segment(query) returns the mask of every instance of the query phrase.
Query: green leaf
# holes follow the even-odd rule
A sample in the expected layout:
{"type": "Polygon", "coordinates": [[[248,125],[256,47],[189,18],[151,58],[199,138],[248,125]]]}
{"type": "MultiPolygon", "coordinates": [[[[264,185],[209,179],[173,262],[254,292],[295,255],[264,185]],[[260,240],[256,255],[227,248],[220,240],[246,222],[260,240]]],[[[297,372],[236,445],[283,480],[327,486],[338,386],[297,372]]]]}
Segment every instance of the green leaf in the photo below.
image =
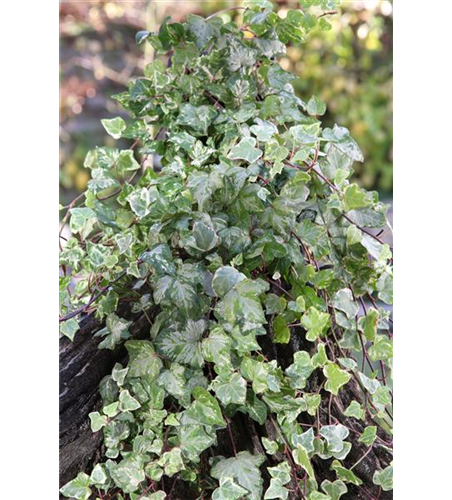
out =
{"type": "Polygon", "coordinates": [[[371,204],[368,194],[356,184],[351,184],[345,189],[343,201],[344,209],[346,212],[350,210],[358,209],[366,207],[371,204]]]}
{"type": "Polygon", "coordinates": [[[121,138],[123,132],[126,128],[126,123],[121,117],[117,117],[112,119],[102,119],[101,122],[103,126],[109,135],[115,139],[121,138]]]}
{"type": "Polygon", "coordinates": [[[273,342],[276,343],[285,344],[289,343],[290,339],[290,331],[285,320],[284,316],[280,315],[273,319],[273,342]]]}
{"type": "Polygon", "coordinates": [[[356,418],[360,420],[364,420],[365,412],[361,405],[356,401],[352,401],[346,409],[345,408],[344,414],[345,416],[352,417],[356,418]]]}
{"type": "Polygon", "coordinates": [[[256,145],[256,138],[248,137],[241,140],[237,145],[233,147],[227,157],[232,160],[244,160],[249,163],[253,163],[261,157],[263,153],[260,149],[255,147],[256,145]]]}
{"type": "Polygon", "coordinates": [[[314,370],[313,364],[308,352],[304,351],[299,351],[294,353],[294,363],[286,369],[286,373],[290,380],[291,387],[298,389],[303,389],[306,385],[308,379],[314,370]]]}
{"type": "Polygon", "coordinates": [[[197,462],[199,461],[199,457],[202,452],[211,446],[216,444],[216,437],[215,433],[207,433],[204,426],[194,424],[196,425],[181,425],[178,430],[178,437],[180,444],[180,446],[183,456],[192,461],[197,462]]]}
{"type": "Polygon", "coordinates": [[[278,129],[273,123],[269,121],[265,121],[258,118],[256,118],[256,124],[250,127],[250,131],[257,137],[258,141],[263,142],[268,142],[272,136],[278,133],[278,129]]]}
{"type": "Polygon", "coordinates": [[[352,294],[351,290],[347,288],[344,288],[335,293],[334,297],[332,302],[334,307],[344,312],[349,319],[354,319],[357,314],[359,310],[359,306],[355,301],[352,294]]]}
{"type": "Polygon", "coordinates": [[[134,171],[140,169],[140,164],[135,160],[134,155],[132,150],[124,150],[120,152],[116,164],[117,170],[120,175],[124,175],[129,172],[134,171]]]}
{"type": "Polygon", "coordinates": [[[249,500],[262,500],[263,480],[260,472],[259,467],[265,460],[264,456],[260,455],[253,455],[246,451],[238,452],[236,457],[229,458],[221,460],[213,466],[210,473],[215,479],[228,478],[232,478],[242,487],[249,491],[249,500]]]}
{"type": "Polygon", "coordinates": [[[306,335],[306,339],[310,341],[314,341],[323,334],[324,330],[329,326],[330,322],[330,317],[328,313],[324,313],[320,311],[314,307],[310,307],[308,311],[305,313],[301,319],[301,324],[307,331],[306,335]]]}
{"type": "Polygon", "coordinates": [[[333,145],[352,159],[356,161],[362,162],[364,159],[362,152],[356,143],[350,135],[348,130],[344,127],[340,127],[335,124],[333,129],[325,128],[323,132],[323,136],[326,140],[330,141],[333,145]]]}
{"type": "Polygon", "coordinates": [[[246,276],[238,271],[234,268],[230,266],[225,266],[219,268],[215,273],[212,282],[212,287],[214,291],[218,297],[224,297],[229,291],[235,287],[235,285],[246,278],[246,276]]]}
{"type": "Polygon", "coordinates": [[[215,33],[213,26],[207,22],[204,18],[193,14],[189,14],[187,20],[187,30],[194,40],[198,49],[202,51],[215,33]]]}
{"type": "Polygon", "coordinates": [[[379,315],[378,311],[373,308],[369,308],[363,322],[361,322],[365,336],[368,341],[374,341],[377,331],[377,326],[379,315]]]}
{"type": "Polygon", "coordinates": [[[166,452],[165,451],[157,464],[164,468],[166,475],[170,477],[174,476],[177,473],[185,469],[185,465],[182,456],[182,452],[180,448],[176,447],[166,452]]]}
{"type": "Polygon", "coordinates": [[[75,479],[74,479],[61,488],[60,491],[63,495],[63,496],[73,498],[80,500],[88,500],[92,493],[89,487],[90,483],[90,478],[86,473],[80,472],[75,479]]]}
{"type": "Polygon", "coordinates": [[[220,480],[220,486],[213,491],[212,496],[212,500],[237,500],[244,497],[248,492],[245,488],[243,488],[239,485],[230,477],[222,477],[220,480]]]}
{"type": "Polygon", "coordinates": [[[110,469],[110,473],[113,480],[117,487],[125,493],[131,493],[137,490],[141,482],[144,481],[145,477],[142,460],[140,456],[132,453],[118,463],[113,465],[110,469]]]}
{"type": "Polygon", "coordinates": [[[376,438],[377,434],[377,427],[375,426],[367,426],[359,438],[358,441],[363,443],[369,446],[373,444],[376,438]]]}
{"type": "Polygon", "coordinates": [[[70,319],[65,321],[60,324],[60,333],[64,335],[70,339],[72,342],[76,333],[79,329],[79,325],[78,321],[74,318],[70,318],[70,319]]]}
{"type": "Polygon", "coordinates": [[[126,343],[126,347],[129,355],[129,366],[128,364],[129,371],[128,373],[129,377],[141,377],[146,375],[152,380],[157,377],[162,367],[162,362],[157,355],[151,342],[144,340],[131,340],[126,343]]]}
{"type": "Polygon", "coordinates": [[[119,409],[122,411],[133,411],[141,407],[140,403],[134,398],[131,396],[128,390],[122,390],[119,396],[119,409]]]}
{"type": "Polygon", "coordinates": [[[325,344],[319,343],[317,347],[317,352],[312,358],[312,366],[315,368],[319,367],[323,367],[328,361],[328,357],[327,357],[325,348],[325,344]]]}
{"type": "Polygon", "coordinates": [[[286,299],[284,297],[280,296],[271,293],[266,296],[265,300],[266,314],[270,315],[277,313],[282,313],[286,309],[287,303],[286,299]]]}
{"type": "Polygon", "coordinates": [[[91,428],[92,432],[97,432],[108,423],[108,421],[107,417],[102,415],[101,416],[99,412],[92,412],[87,416],[89,416],[91,424],[91,428]]]}
{"type": "Polygon", "coordinates": [[[214,228],[202,222],[195,222],[193,226],[193,235],[195,238],[197,247],[204,251],[209,251],[219,244],[219,238],[214,228]]]}
{"type": "Polygon", "coordinates": [[[327,441],[328,445],[328,451],[331,453],[337,453],[342,451],[344,447],[344,439],[348,438],[349,432],[348,428],[341,424],[334,425],[330,425],[324,426],[319,431],[320,435],[324,437],[327,441]]]}
{"type": "Polygon", "coordinates": [[[165,243],[155,245],[150,251],[145,252],[142,257],[143,261],[149,264],[157,274],[162,275],[175,275],[176,269],[170,247],[165,243]]]}
{"type": "Polygon", "coordinates": [[[116,314],[112,313],[107,316],[106,327],[102,329],[93,336],[98,337],[105,337],[99,344],[98,349],[108,349],[113,350],[122,340],[130,338],[130,333],[128,329],[132,322],[118,317],[116,314]]]}
{"type": "Polygon", "coordinates": [[[215,391],[216,397],[220,400],[223,405],[234,404],[245,404],[246,398],[246,386],[247,388],[246,380],[237,373],[231,374],[221,374],[211,382],[211,388],[215,391]]]}
{"type": "Polygon", "coordinates": [[[262,443],[265,449],[267,454],[272,455],[274,455],[278,450],[278,443],[269,439],[265,437],[262,438],[262,443]]]}
{"type": "Polygon", "coordinates": [[[367,377],[367,376],[360,372],[358,376],[361,382],[367,391],[371,394],[375,394],[377,390],[381,385],[379,381],[375,379],[367,377]]]}
{"type": "Polygon", "coordinates": [[[344,371],[339,368],[335,363],[329,363],[323,368],[323,372],[327,380],[325,385],[325,389],[335,395],[337,395],[340,388],[349,382],[351,375],[344,371]]]}
{"type": "Polygon", "coordinates": [[[292,450],[293,458],[296,464],[301,466],[307,473],[310,478],[315,480],[315,476],[313,468],[309,458],[308,453],[304,447],[300,444],[298,444],[295,450],[292,450]]]}
{"type": "Polygon", "coordinates": [[[96,213],[90,208],[85,207],[83,208],[73,208],[69,210],[71,215],[69,224],[70,230],[74,233],[80,233],[83,238],[85,238],[89,235],[93,228],[97,220],[96,213]]]}
{"type": "Polygon", "coordinates": [[[285,500],[288,498],[289,490],[284,487],[280,479],[276,478],[272,478],[270,482],[270,486],[266,491],[264,496],[264,500],[271,499],[281,499],[285,500]]]}
{"type": "Polygon", "coordinates": [[[183,425],[197,423],[209,426],[216,426],[225,427],[226,425],[225,421],[224,421],[220,407],[216,398],[211,395],[207,390],[201,387],[196,387],[193,391],[193,395],[195,399],[191,404],[188,409],[183,412],[182,421],[181,421],[183,425]]]}
{"type": "Polygon", "coordinates": [[[369,348],[368,352],[369,356],[372,361],[377,361],[382,360],[387,361],[393,358],[393,345],[392,340],[385,335],[377,335],[374,340],[373,345],[369,348]]]}
{"type": "Polygon", "coordinates": [[[101,464],[96,464],[91,473],[90,478],[90,482],[95,485],[100,486],[104,485],[108,480],[108,478],[107,474],[105,470],[105,466],[101,464]]]}
{"type": "Polygon", "coordinates": [[[195,367],[202,367],[204,363],[201,347],[202,336],[207,326],[204,320],[195,321],[188,319],[184,327],[176,325],[161,331],[155,340],[156,347],[159,353],[175,362],[195,367]]]}
{"type": "Polygon", "coordinates": [[[350,246],[361,242],[363,238],[363,234],[360,229],[358,229],[355,225],[351,225],[347,227],[346,236],[347,245],[350,246]]]}
{"type": "Polygon", "coordinates": [[[267,469],[272,478],[279,479],[281,484],[285,485],[291,481],[291,469],[289,464],[285,461],[284,461],[273,467],[268,467],[267,469]]]}
{"type": "Polygon", "coordinates": [[[316,96],[312,96],[310,100],[308,101],[307,106],[307,111],[309,114],[314,116],[319,115],[323,115],[326,111],[326,106],[324,102],[319,98],[316,96]]]}
{"type": "Polygon", "coordinates": [[[355,475],[351,470],[344,468],[338,460],[334,460],[330,468],[335,471],[339,480],[357,485],[358,486],[362,484],[362,480],[355,475]]]}
{"type": "Polygon", "coordinates": [[[375,471],[373,478],[373,483],[381,487],[383,491],[389,491],[393,489],[393,466],[391,465],[380,471],[375,471]]]}
{"type": "Polygon", "coordinates": [[[331,500],[339,500],[348,490],[344,482],[340,480],[337,480],[333,482],[327,481],[329,480],[324,480],[321,485],[321,487],[331,498],[331,500]]]}

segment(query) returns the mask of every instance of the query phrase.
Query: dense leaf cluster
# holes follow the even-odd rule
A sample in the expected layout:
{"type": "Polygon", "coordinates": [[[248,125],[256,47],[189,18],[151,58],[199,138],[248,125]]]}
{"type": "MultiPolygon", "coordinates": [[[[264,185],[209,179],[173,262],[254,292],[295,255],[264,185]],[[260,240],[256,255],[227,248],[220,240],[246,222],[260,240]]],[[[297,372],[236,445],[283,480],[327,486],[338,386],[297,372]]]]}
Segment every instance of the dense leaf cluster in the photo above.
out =
{"type": "MultiPolygon", "coordinates": [[[[372,230],[384,226],[387,207],[378,201],[378,195],[349,182],[353,161],[363,161],[360,149],[344,127],[322,129],[319,119],[326,107],[315,95],[307,103],[295,95],[290,82],[295,78],[277,63],[287,44],[301,41],[314,26],[327,27],[326,17],[308,11],[307,3],[328,10],[332,1],[306,1],[303,10],[290,10],[284,20],[273,12],[270,1],[244,1],[243,26],[223,22],[220,16],[205,19],[191,14],[185,24],[165,22],[157,34],[139,32],[137,42],[150,42],[162,56],[171,53],[168,65],[160,57],[146,67],[144,77],[130,84],[129,89],[116,97],[133,117],[127,124],[122,118],[102,121],[110,136],[135,140],[132,149],[97,148],[89,153],[84,164],[93,173],[82,204],[72,203],[65,217],[73,234],[61,250],[61,333],[73,340],[81,314],[95,314],[104,321],[99,348],[115,349],[124,340],[130,357],[127,366],[117,365],[101,384],[102,410],[90,414],[92,430],[104,432],[105,461],[96,465],[90,475],[81,473],[61,490],[65,496],[84,500],[99,492],[133,500],[166,498],[162,480],[174,477],[192,483],[201,498],[219,500],[308,498],[312,500],[337,500],[353,485],[361,486],[362,479],[343,464],[352,447],[347,426],[333,421],[322,425],[319,416],[349,383],[356,384],[363,396],[346,407],[344,415],[367,423],[358,441],[368,446],[391,446],[377,434],[377,427],[390,431],[392,344],[389,313],[375,302],[392,303],[391,251],[372,230]],[[261,440],[266,453],[280,461],[267,469],[268,482],[261,475],[266,455],[240,451],[232,441],[233,456],[216,455],[217,431],[230,428],[230,421],[238,412],[273,431],[261,440]],[[131,321],[119,316],[118,304],[132,301],[132,312],[142,312],[150,321],[149,339],[131,339],[131,321]],[[297,346],[291,365],[284,368],[262,350],[262,339],[297,346]],[[336,480],[317,482],[313,458],[327,461],[336,480]],[[143,168],[149,156],[160,161],[154,168],[143,168]],[[312,417],[313,425],[303,424],[304,416],[312,417]]],[[[384,490],[392,489],[392,468],[374,471],[373,481],[384,490]]]]}

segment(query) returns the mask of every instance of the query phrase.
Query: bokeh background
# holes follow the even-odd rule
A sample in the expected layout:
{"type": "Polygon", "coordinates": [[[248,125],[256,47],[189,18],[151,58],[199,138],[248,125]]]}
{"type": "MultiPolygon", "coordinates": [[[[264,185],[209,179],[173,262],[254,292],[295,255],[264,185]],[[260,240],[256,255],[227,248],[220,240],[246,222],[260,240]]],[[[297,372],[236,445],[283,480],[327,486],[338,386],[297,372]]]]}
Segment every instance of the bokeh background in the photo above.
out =
{"type": "MultiPolygon", "coordinates": [[[[60,2],[60,202],[66,204],[85,188],[90,175],[83,167],[83,160],[88,150],[97,145],[110,144],[110,139],[98,120],[119,115],[126,116],[111,96],[124,90],[129,79],[141,76],[143,67],[154,58],[150,44],[136,45],[134,37],[136,31],[145,29],[155,31],[166,16],[171,16],[174,21],[183,21],[189,13],[207,15],[240,2],[180,0],[116,1],[100,0],[82,1],[76,0],[60,2]]],[[[357,181],[366,188],[378,190],[383,199],[389,200],[392,194],[392,4],[389,0],[344,0],[339,8],[339,15],[331,17],[332,31],[313,33],[303,47],[290,47],[283,61],[284,68],[294,71],[300,78],[294,84],[300,97],[307,101],[312,94],[317,94],[328,104],[328,110],[324,118],[327,127],[336,123],[348,127],[362,149],[366,159],[364,164],[355,164],[357,181]]],[[[298,0],[277,1],[279,9],[296,8],[298,0]]],[[[240,17],[240,12],[230,12],[229,17],[240,17]]]]}

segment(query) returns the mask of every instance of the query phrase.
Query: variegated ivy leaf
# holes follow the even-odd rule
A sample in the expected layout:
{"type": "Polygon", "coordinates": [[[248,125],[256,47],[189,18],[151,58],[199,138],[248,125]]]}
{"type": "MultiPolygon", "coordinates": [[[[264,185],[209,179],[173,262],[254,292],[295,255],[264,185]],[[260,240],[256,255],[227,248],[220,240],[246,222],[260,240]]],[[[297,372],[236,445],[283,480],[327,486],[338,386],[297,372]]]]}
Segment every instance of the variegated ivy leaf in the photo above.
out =
{"type": "Polygon", "coordinates": [[[263,153],[260,149],[256,147],[256,138],[248,137],[241,140],[238,144],[233,147],[227,157],[232,160],[244,160],[249,163],[253,163],[261,157],[263,153]]]}
{"type": "Polygon", "coordinates": [[[250,127],[250,131],[257,137],[258,141],[263,142],[268,142],[272,136],[278,133],[278,129],[274,124],[269,121],[262,120],[256,117],[256,124],[250,127]]]}
{"type": "Polygon", "coordinates": [[[175,362],[195,367],[201,367],[204,363],[201,347],[202,336],[207,326],[205,320],[194,321],[189,319],[185,325],[176,325],[161,331],[155,340],[156,347],[159,353],[175,362]]]}
{"type": "Polygon", "coordinates": [[[143,459],[141,456],[134,453],[132,453],[118,463],[110,466],[110,474],[116,486],[121,489],[125,493],[133,493],[138,489],[140,484],[145,478],[143,459]]]}
{"type": "Polygon", "coordinates": [[[195,463],[199,461],[202,452],[211,446],[216,444],[217,440],[215,431],[207,432],[204,425],[181,425],[178,429],[178,437],[180,444],[182,455],[195,463]]]}
{"type": "Polygon", "coordinates": [[[332,453],[341,452],[343,449],[345,444],[344,441],[348,436],[349,432],[348,428],[341,424],[331,425],[323,426],[320,430],[320,435],[326,439],[328,443],[328,451],[332,453]]]}
{"type": "Polygon", "coordinates": [[[211,386],[215,393],[217,398],[220,400],[223,405],[234,404],[245,404],[246,398],[246,386],[247,388],[246,380],[237,373],[227,373],[225,374],[221,374],[212,381],[211,386]]]}
{"type": "Polygon", "coordinates": [[[212,496],[212,500],[237,500],[244,497],[249,491],[239,485],[234,481],[232,477],[222,477],[220,480],[220,486],[213,491],[212,496]]]}
{"type": "Polygon", "coordinates": [[[207,390],[201,387],[196,387],[193,391],[194,400],[188,408],[183,412],[181,422],[183,425],[192,424],[201,424],[207,426],[212,426],[225,427],[226,423],[223,418],[220,406],[216,398],[210,394],[207,390]]]}
{"type": "Polygon", "coordinates": [[[389,491],[393,489],[393,466],[391,465],[383,469],[374,473],[373,480],[374,484],[381,486],[383,491],[389,491]]]}
{"type": "Polygon", "coordinates": [[[334,460],[330,468],[335,471],[339,480],[357,485],[358,486],[362,484],[362,480],[354,474],[352,470],[349,470],[342,466],[338,460],[334,460]]]}
{"type": "Polygon", "coordinates": [[[129,411],[133,411],[137,409],[141,406],[139,402],[133,397],[130,394],[128,390],[122,390],[119,396],[119,409],[124,412],[129,411]]]}
{"type": "Polygon", "coordinates": [[[319,115],[323,115],[326,111],[326,106],[324,102],[318,97],[316,96],[312,96],[310,100],[308,101],[307,106],[307,112],[311,115],[315,115],[313,116],[319,115]]]}
{"type": "Polygon", "coordinates": [[[320,311],[314,307],[310,307],[301,319],[301,323],[306,330],[306,339],[310,341],[315,341],[318,337],[322,335],[324,331],[330,323],[330,318],[329,314],[320,311]]]}
{"type": "Polygon", "coordinates": [[[72,208],[70,211],[71,216],[69,225],[72,232],[81,234],[82,238],[86,238],[92,231],[97,220],[96,213],[92,209],[87,207],[81,208],[72,208]]]}
{"type": "Polygon", "coordinates": [[[327,380],[325,385],[325,389],[335,395],[337,395],[340,388],[349,382],[351,375],[345,371],[340,369],[335,363],[329,363],[323,368],[323,372],[327,380]]]}
{"type": "Polygon", "coordinates": [[[107,316],[106,327],[95,334],[95,337],[103,337],[103,340],[99,344],[98,349],[108,349],[113,350],[122,340],[130,338],[129,326],[131,325],[131,322],[117,316],[116,314],[112,313],[107,316]]]}
{"type": "Polygon", "coordinates": [[[262,500],[263,480],[259,468],[265,459],[263,455],[253,455],[246,451],[238,452],[236,457],[221,459],[212,467],[211,472],[212,477],[218,479],[230,477],[234,479],[238,484],[249,492],[248,497],[251,500],[262,500]]]}
{"type": "Polygon", "coordinates": [[[93,432],[97,432],[108,423],[108,419],[106,416],[102,415],[101,416],[99,412],[92,412],[87,416],[89,416],[91,424],[91,429],[93,432]]]}
{"type": "Polygon", "coordinates": [[[270,485],[266,491],[264,495],[264,500],[271,499],[281,499],[285,500],[288,498],[289,490],[284,487],[280,479],[276,478],[271,478],[270,485]]]}
{"type": "Polygon", "coordinates": [[[326,494],[328,494],[331,500],[338,500],[348,491],[347,487],[343,481],[339,480],[332,482],[328,480],[324,480],[321,485],[321,487],[326,494]]]}
{"type": "Polygon", "coordinates": [[[344,312],[349,319],[353,319],[357,314],[359,310],[359,306],[355,301],[352,294],[351,289],[345,288],[340,290],[334,295],[333,300],[333,306],[338,309],[344,312]]]}
{"type": "Polygon", "coordinates": [[[213,278],[212,285],[213,289],[218,297],[223,297],[231,290],[235,287],[235,285],[246,278],[246,276],[238,271],[234,268],[230,266],[225,266],[219,268],[215,273],[213,278]]]}
{"type": "Polygon", "coordinates": [[[267,470],[270,474],[272,478],[278,479],[282,485],[289,483],[291,479],[291,469],[289,464],[285,461],[284,461],[273,467],[268,467],[267,470]]]}
{"type": "Polygon", "coordinates": [[[315,492],[311,492],[308,498],[308,500],[331,500],[329,495],[324,494],[320,492],[314,491],[315,492]]]}
{"type": "Polygon", "coordinates": [[[272,455],[273,455],[278,451],[278,447],[279,447],[277,442],[269,439],[265,437],[262,438],[262,443],[265,449],[267,454],[272,455]]]}
{"type": "Polygon", "coordinates": [[[151,380],[155,379],[158,375],[162,366],[162,362],[157,355],[151,342],[144,340],[131,340],[126,343],[126,347],[129,354],[129,363],[128,367],[129,371],[128,373],[129,377],[140,377],[146,375],[151,380]]]}
{"type": "Polygon", "coordinates": [[[68,337],[72,342],[76,333],[79,329],[79,324],[76,318],[70,318],[70,319],[66,321],[61,323],[59,327],[60,329],[60,333],[67,337],[68,337]]]}
{"type": "Polygon", "coordinates": [[[66,497],[74,498],[78,500],[88,500],[90,497],[92,492],[90,488],[90,478],[85,472],[80,472],[77,477],[68,483],[60,489],[60,492],[66,497]]]}
{"type": "Polygon", "coordinates": [[[121,117],[117,117],[112,119],[102,119],[101,122],[103,126],[109,135],[115,139],[121,138],[123,132],[126,128],[126,123],[121,117]]]}
{"type": "Polygon", "coordinates": [[[375,426],[369,426],[364,429],[364,430],[360,437],[359,437],[358,441],[363,443],[369,446],[373,444],[376,438],[377,434],[377,427],[375,426]]]}
{"type": "Polygon", "coordinates": [[[169,451],[165,452],[160,459],[157,464],[164,468],[165,474],[170,477],[179,472],[185,469],[185,464],[182,456],[182,452],[180,448],[176,447],[169,451]]]}
{"type": "Polygon", "coordinates": [[[302,445],[298,444],[295,450],[292,451],[293,458],[296,464],[301,466],[307,473],[311,479],[315,479],[314,471],[306,449],[302,445]]]}
{"type": "Polygon", "coordinates": [[[356,401],[352,401],[346,409],[345,408],[344,414],[345,416],[352,417],[359,419],[359,420],[363,420],[365,415],[365,412],[361,405],[356,401]]]}
{"type": "Polygon", "coordinates": [[[291,387],[298,389],[303,389],[306,385],[307,381],[309,377],[315,369],[312,363],[312,361],[307,351],[299,351],[294,354],[294,363],[286,369],[286,373],[290,380],[291,387]]]}

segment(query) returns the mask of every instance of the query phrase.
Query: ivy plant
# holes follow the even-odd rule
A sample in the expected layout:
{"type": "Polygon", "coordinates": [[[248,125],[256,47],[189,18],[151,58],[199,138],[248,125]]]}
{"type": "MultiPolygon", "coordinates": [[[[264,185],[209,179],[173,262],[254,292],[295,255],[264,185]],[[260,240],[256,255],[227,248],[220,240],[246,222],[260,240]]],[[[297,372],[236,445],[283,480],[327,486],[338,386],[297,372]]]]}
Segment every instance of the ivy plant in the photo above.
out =
{"type": "MultiPolygon", "coordinates": [[[[158,56],[125,91],[115,97],[132,117],[101,120],[111,138],[132,143],[129,149],[98,147],[87,155],[84,166],[92,172],[87,191],[68,206],[63,219],[73,234],[61,247],[60,334],[73,340],[84,317],[94,314],[105,326],[97,332],[100,349],[115,349],[124,342],[129,355],[126,367],[118,363],[100,385],[103,407],[89,415],[93,432],[103,433],[105,457],[90,471],[82,472],[60,490],[65,497],[78,499],[109,498],[161,500],[168,497],[173,478],[184,481],[202,498],[220,500],[305,498],[311,500],[336,500],[364,483],[355,468],[374,447],[384,447],[390,454],[391,414],[392,323],[386,304],[392,304],[392,257],[390,247],[381,240],[378,232],[386,223],[387,206],[379,201],[377,192],[368,192],[349,181],[354,163],[364,161],[359,147],[344,127],[323,128],[320,119],[327,106],[314,95],[305,101],[295,95],[291,82],[298,77],[284,70],[278,61],[289,45],[304,42],[311,29],[327,29],[334,0],[303,0],[299,8],[279,17],[268,0],[244,0],[241,26],[215,15],[206,19],[190,14],[184,24],[165,19],[158,33],[138,32],[137,43],[151,43],[158,56]],[[231,429],[231,421],[240,413],[267,431],[261,439],[261,454],[240,448],[231,429]],[[130,310],[149,318],[149,336],[144,339],[132,338],[130,310]],[[351,464],[352,438],[347,422],[364,422],[362,434],[353,438],[366,452],[351,464]],[[356,389],[343,408],[344,424],[331,417],[331,405],[352,385],[356,389]],[[285,367],[274,354],[287,344],[296,351],[285,367]],[[231,438],[231,456],[218,453],[219,435],[231,438]],[[318,461],[327,461],[330,479],[318,480],[318,461]]],[[[373,483],[383,491],[392,490],[392,465],[372,471],[373,483]]]]}

